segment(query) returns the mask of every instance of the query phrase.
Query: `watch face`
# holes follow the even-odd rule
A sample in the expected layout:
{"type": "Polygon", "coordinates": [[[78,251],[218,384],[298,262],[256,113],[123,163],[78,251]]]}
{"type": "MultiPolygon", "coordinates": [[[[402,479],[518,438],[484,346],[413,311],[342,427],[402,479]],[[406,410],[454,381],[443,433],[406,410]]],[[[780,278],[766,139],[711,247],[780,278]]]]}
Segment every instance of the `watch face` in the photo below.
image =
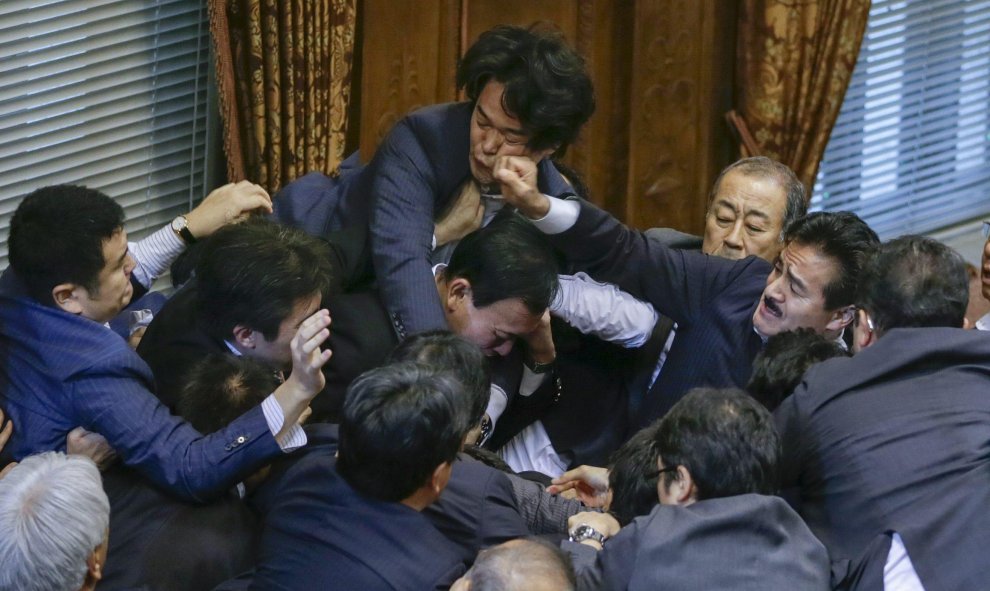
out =
{"type": "Polygon", "coordinates": [[[172,230],[176,232],[180,231],[186,227],[186,220],[184,216],[178,216],[172,220],[171,225],[172,230]]]}

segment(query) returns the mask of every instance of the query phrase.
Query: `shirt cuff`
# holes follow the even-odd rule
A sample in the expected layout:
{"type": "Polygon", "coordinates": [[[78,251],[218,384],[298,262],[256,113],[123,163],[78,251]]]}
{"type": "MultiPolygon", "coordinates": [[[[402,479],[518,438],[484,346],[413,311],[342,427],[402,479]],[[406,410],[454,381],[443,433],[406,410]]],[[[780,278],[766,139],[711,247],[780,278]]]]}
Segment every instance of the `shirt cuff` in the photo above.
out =
{"type": "Polygon", "coordinates": [[[532,223],[545,234],[559,234],[571,228],[577,221],[580,211],[580,203],[575,200],[567,200],[546,196],[549,200],[550,206],[548,212],[544,217],[537,220],[532,220],[532,223]]]}
{"type": "Polygon", "coordinates": [[[536,373],[524,364],[523,373],[520,384],[519,391],[520,396],[527,397],[531,395],[542,386],[545,381],[551,374],[550,372],[536,373]]]}
{"type": "Polygon", "coordinates": [[[165,271],[185,248],[185,244],[175,233],[170,226],[166,226],[138,242],[132,242],[128,244],[131,255],[136,264],[133,274],[140,284],[149,289],[156,278],[165,271]]]}
{"type": "Polygon", "coordinates": [[[490,390],[490,397],[486,412],[494,425],[505,409],[508,403],[508,396],[502,388],[496,385],[492,384],[490,390]]]}
{"type": "Polygon", "coordinates": [[[282,429],[284,422],[284,415],[280,406],[272,394],[267,397],[261,404],[262,410],[269,428],[283,452],[288,453],[306,444],[308,440],[305,432],[301,426],[296,424],[281,437],[276,436],[282,429]]]}

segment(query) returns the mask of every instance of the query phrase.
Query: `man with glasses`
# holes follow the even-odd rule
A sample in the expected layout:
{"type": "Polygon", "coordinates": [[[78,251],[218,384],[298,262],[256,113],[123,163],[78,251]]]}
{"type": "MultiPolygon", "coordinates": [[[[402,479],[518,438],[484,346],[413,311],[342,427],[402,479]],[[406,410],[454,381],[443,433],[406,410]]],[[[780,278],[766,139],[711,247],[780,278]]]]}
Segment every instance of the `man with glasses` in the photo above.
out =
{"type": "MultiPolygon", "coordinates": [[[[970,290],[964,262],[958,254],[936,240],[908,235],[884,244],[865,262],[858,292],[853,357],[828,360],[811,368],[798,388],[774,413],[783,448],[782,467],[783,487],[795,487],[798,509],[835,561],[870,554],[882,565],[885,588],[940,590],[985,588],[990,572],[986,551],[990,544],[990,370],[990,339],[982,332],[962,330],[970,290]],[[871,552],[877,536],[885,536],[889,552],[871,552]]],[[[876,579],[870,588],[882,588],[876,579]]]]}
{"type": "Polygon", "coordinates": [[[619,530],[619,523],[609,514],[586,512],[570,517],[571,539],[562,544],[575,560],[579,589],[720,589],[777,591],[830,589],[829,556],[797,514],[775,493],[779,443],[769,412],[742,390],[695,389],[677,403],[656,427],[654,441],[659,458],[653,466],[642,466],[657,479],[657,505],[648,516],[638,518],[619,530]]]}

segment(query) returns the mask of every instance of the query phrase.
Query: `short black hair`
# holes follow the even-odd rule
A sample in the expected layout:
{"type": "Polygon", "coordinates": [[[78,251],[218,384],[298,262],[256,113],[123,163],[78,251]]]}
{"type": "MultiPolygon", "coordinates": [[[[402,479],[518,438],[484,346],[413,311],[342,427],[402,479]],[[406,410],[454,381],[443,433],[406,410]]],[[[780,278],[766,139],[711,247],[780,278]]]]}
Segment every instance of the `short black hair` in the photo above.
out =
{"type": "Polygon", "coordinates": [[[122,207],[102,192],[82,186],[70,185],[55,185],[37,189],[23,199],[12,217],[8,242],[10,266],[24,283],[31,297],[45,305],[54,305],[52,289],[63,282],[82,286],[93,295],[98,295],[100,274],[106,263],[103,252],[103,244],[123,229],[124,215],[122,207]]]}
{"type": "Polygon", "coordinates": [[[269,367],[254,359],[227,354],[209,354],[192,366],[186,376],[186,380],[175,411],[201,433],[208,434],[220,430],[251,409],[257,406],[278,387],[279,381],[269,367]]]}
{"type": "MultiPolygon", "coordinates": [[[[697,500],[717,498],[749,493],[774,494],[777,485],[780,448],[779,438],[768,410],[746,393],[736,388],[726,389],[696,388],[675,404],[661,420],[655,439],[657,452],[665,467],[684,466],[690,473],[697,490],[697,500]]],[[[663,476],[667,485],[677,478],[677,472],[666,472],[663,476]]]]}
{"type": "Polygon", "coordinates": [[[424,485],[439,465],[453,462],[471,425],[462,385],[450,373],[412,362],[402,362],[388,365],[368,371],[357,378],[348,388],[343,405],[343,416],[339,430],[338,471],[352,487],[365,496],[388,502],[398,502],[408,497],[424,485]]]}
{"type": "Polygon", "coordinates": [[[463,338],[445,330],[434,330],[413,335],[406,338],[396,347],[388,357],[387,362],[411,361],[432,367],[440,371],[450,372],[463,386],[472,426],[478,424],[485,412],[490,395],[491,377],[490,365],[479,347],[463,338]]]}
{"type": "Polygon", "coordinates": [[[749,177],[771,180],[784,190],[786,197],[786,203],[784,215],[781,225],[782,239],[784,230],[797,219],[807,214],[807,197],[804,185],[790,168],[779,162],[764,156],[755,156],[738,160],[722,170],[716,179],[709,194],[709,211],[723,179],[729,172],[736,171],[749,177]]]}
{"type": "Polygon", "coordinates": [[[965,261],[957,252],[934,239],[915,235],[907,235],[892,240],[879,246],[868,259],[864,267],[856,301],[858,306],[868,312],[876,330],[880,332],[899,327],[962,327],[969,300],[969,284],[965,261]]]}
{"type": "Polygon", "coordinates": [[[826,310],[834,310],[854,303],[863,264],[867,256],[880,243],[877,234],[860,218],[852,212],[815,212],[798,219],[787,227],[785,234],[785,244],[795,243],[806,246],[816,247],[822,255],[836,261],[836,276],[823,290],[826,310]]]}
{"type": "Polygon", "coordinates": [[[507,299],[520,299],[531,313],[542,316],[559,290],[558,267],[553,251],[543,234],[530,223],[514,212],[506,210],[497,215],[488,225],[467,235],[457,244],[443,273],[447,282],[460,277],[470,281],[473,305],[479,308],[507,299]]]}
{"type": "Polygon", "coordinates": [[[323,296],[329,290],[331,272],[327,244],[294,228],[255,218],[242,223],[223,227],[204,241],[196,270],[197,284],[197,304],[201,319],[210,333],[217,338],[229,339],[234,326],[244,325],[262,333],[267,340],[277,338],[280,325],[292,312],[298,301],[317,293],[323,296]]]}
{"type": "Polygon", "coordinates": [[[535,537],[526,537],[504,543],[481,551],[472,567],[465,576],[470,580],[472,591],[520,591],[532,588],[537,580],[550,583],[559,591],[571,591],[576,588],[576,578],[570,555],[546,539],[535,537]]]}
{"type": "Polygon", "coordinates": [[[745,389],[772,412],[800,383],[808,368],[817,363],[835,357],[848,356],[849,352],[836,341],[817,333],[812,328],[801,328],[791,331],[787,331],[771,336],[763,349],[753,361],[753,371],[745,389]]]}
{"type": "Polygon", "coordinates": [[[636,517],[648,514],[657,503],[657,476],[653,475],[657,468],[658,454],[655,441],[659,420],[635,434],[609,457],[609,482],[612,494],[609,512],[624,526],[636,517]]]}
{"type": "Polygon", "coordinates": [[[463,88],[471,101],[476,102],[486,84],[494,79],[504,85],[503,107],[507,113],[519,119],[529,136],[528,146],[534,150],[554,149],[559,156],[575,140],[581,127],[594,112],[595,104],[592,83],[585,66],[585,61],[564,39],[561,33],[542,23],[537,23],[528,28],[506,25],[497,26],[481,34],[478,39],[466,52],[458,66],[456,76],[457,88],[463,88]]]}

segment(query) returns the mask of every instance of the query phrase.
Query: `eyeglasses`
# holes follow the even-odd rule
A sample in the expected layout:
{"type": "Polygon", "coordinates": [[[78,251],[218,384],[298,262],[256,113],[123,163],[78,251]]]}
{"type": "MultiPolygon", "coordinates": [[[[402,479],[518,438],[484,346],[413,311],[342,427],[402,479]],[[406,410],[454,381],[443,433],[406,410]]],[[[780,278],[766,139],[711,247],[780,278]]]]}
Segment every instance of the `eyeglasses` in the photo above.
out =
{"type": "Polygon", "coordinates": [[[990,220],[982,221],[982,234],[985,239],[990,239],[990,220]]]}
{"type": "Polygon", "coordinates": [[[859,311],[863,311],[866,319],[866,323],[868,331],[872,333],[875,329],[871,318],[864,308],[857,308],[853,318],[853,322],[854,326],[859,326],[859,311]]]}
{"type": "Polygon", "coordinates": [[[646,476],[648,480],[659,478],[660,474],[667,472],[672,472],[677,470],[677,466],[671,466],[669,467],[661,468],[647,473],[646,476]]]}

